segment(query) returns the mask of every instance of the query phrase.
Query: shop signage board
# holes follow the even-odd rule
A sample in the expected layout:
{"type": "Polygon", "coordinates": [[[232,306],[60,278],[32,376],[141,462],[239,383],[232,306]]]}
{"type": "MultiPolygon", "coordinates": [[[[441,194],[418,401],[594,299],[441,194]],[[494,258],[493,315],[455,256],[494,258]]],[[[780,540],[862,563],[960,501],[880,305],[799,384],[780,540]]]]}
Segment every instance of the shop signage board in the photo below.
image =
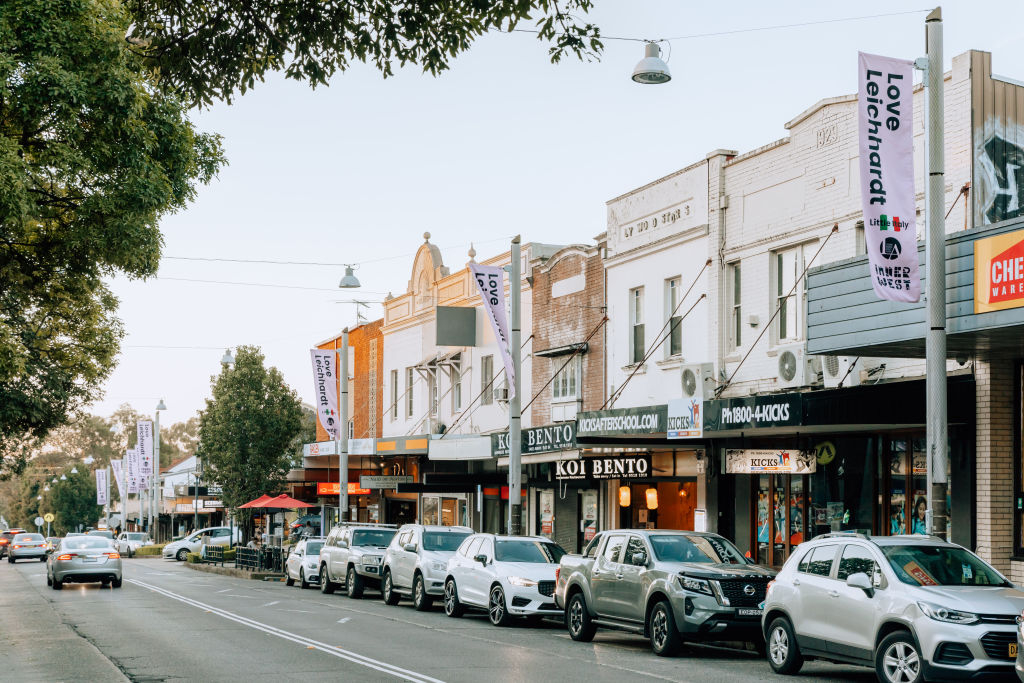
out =
{"type": "MultiPolygon", "coordinates": [[[[521,455],[571,450],[576,449],[576,422],[571,422],[560,423],[521,430],[521,455]]],[[[508,456],[508,431],[490,435],[492,457],[499,457],[508,456]]]]}
{"type": "Polygon", "coordinates": [[[338,455],[338,441],[323,441],[325,442],[308,443],[303,445],[304,456],[309,457],[319,455],[338,455]]]}
{"type": "Polygon", "coordinates": [[[601,458],[584,458],[576,460],[561,460],[556,462],[555,473],[556,479],[563,480],[578,480],[635,479],[644,478],[652,476],[651,456],[647,453],[601,458]]]}
{"type": "MultiPolygon", "coordinates": [[[[340,487],[338,482],[317,482],[317,494],[320,496],[340,495],[340,487]]],[[[358,483],[353,482],[348,482],[348,495],[366,495],[372,492],[368,489],[360,488],[358,483]]]]}
{"type": "Polygon", "coordinates": [[[667,404],[650,406],[582,412],[577,416],[577,437],[613,436],[657,434],[666,432],[668,419],[667,404]]]}
{"type": "Polygon", "coordinates": [[[802,394],[777,394],[771,395],[722,399],[705,402],[704,425],[704,432],[802,425],[802,394]]]}
{"type": "Polygon", "coordinates": [[[979,240],[974,242],[974,313],[984,313],[1024,306],[1024,229],[979,240]]]}
{"type": "Polygon", "coordinates": [[[218,500],[203,500],[202,503],[204,509],[209,509],[220,508],[224,507],[222,501],[218,500]]]}
{"type": "Polygon", "coordinates": [[[674,439],[694,438],[699,439],[703,437],[702,401],[697,398],[671,399],[667,405],[667,438],[674,439]]]}
{"type": "Polygon", "coordinates": [[[362,475],[359,479],[359,487],[363,489],[396,489],[398,484],[403,483],[414,483],[414,478],[409,475],[386,476],[388,475],[362,475]]]}
{"type": "Polygon", "coordinates": [[[789,450],[783,449],[776,450],[760,449],[726,449],[725,454],[726,473],[731,474],[810,474],[816,472],[816,451],[789,450]]]}

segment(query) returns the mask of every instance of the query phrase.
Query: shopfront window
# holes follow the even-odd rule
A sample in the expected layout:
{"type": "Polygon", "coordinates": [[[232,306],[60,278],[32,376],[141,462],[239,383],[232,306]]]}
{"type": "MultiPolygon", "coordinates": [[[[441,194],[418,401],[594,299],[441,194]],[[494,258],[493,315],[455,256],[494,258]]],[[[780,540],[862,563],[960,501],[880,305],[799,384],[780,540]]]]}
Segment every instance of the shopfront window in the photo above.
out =
{"type": "Polygon", "coordinates": [[[797,545],[803,542],[807,534],[806,522],[808,514],[805,492],[807,485],[807,475],[782,475],[757,475],[757,494],[755,511],[757,562],[779,567],[797,545]]]}
{"type": "Polygon", "coordinates": [[[422,523],[426,524],[446,526],[468,525],[466,502],[464,498],[429,496],[424,496],[422,500],[423,510],[422,523]]]}

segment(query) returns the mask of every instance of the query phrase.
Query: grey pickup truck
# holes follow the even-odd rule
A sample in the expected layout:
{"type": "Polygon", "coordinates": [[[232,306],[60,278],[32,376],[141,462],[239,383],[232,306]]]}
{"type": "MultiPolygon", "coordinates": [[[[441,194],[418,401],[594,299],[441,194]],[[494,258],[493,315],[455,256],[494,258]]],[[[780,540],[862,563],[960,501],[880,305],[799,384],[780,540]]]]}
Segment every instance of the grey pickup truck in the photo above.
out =
{"type": "Polygon", "coordinates": [[[649,637],[654,653],[664,656],[675,654],[683,641],[749,641],[763,654],[764,642],[759,625],[768,582],[772,580],[776,571],[750,563],[731,542],[716,534],[673,530],[611,530],[598,533],[582,555],[563,555],[556,576],[555,603],[565,610],[565,623],[572,640],[589,642],[599,626],[634,632],[649,637]]]}

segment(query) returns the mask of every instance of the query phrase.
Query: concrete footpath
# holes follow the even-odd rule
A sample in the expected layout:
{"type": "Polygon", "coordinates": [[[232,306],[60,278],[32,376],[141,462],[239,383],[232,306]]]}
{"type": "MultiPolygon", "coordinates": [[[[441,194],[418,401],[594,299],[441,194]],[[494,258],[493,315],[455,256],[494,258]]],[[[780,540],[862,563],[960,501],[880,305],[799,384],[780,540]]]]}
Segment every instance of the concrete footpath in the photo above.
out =
{"type": "MultiPolygon", "coordinates": [[[[121,671],[89,641],[77,634],[72,626],[65,623],[45,596],[45,564],[38,562],[38,576],[26,575],[4,560],[0,565],[0,631],[0,679],[14,681],[128,681],[121,671]]],[[[18,563],[18,567],[29,563],[18,563]]]]}

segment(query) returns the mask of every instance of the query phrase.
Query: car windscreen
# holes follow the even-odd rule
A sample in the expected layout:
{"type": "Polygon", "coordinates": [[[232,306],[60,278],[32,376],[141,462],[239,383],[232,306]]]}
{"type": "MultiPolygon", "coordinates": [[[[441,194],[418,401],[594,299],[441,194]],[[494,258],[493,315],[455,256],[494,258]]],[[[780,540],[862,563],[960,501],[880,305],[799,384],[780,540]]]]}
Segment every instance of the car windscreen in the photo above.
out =
{"type": "Polygon", "coordinates": [[[306,555],[319,555],[323,546],[322,540],[317,542],[311,542],[307,543],[305,550],[306,555]]]}
{"type": "Polygon", "coordinates": [[[423,549],[427,551],[445,551],[454,552],[461,545],[462,541],[470,535],[470,533],[440,532],[436,532],[424,531],[422,545],[423,549]]]}
{"type": "Polygon", "coordinates": [[[390,542],[396,533],[396,530],[388,529],[360,529],[353,532],[351,546],[367,546],[386,547],[390,542]]]}
{"type": "Polygon", "coordinates": [[[716,563],[727,564],[746,564],[747,560],[743,556],[733,545],[724,539],[715,537],[679,534],[664,535],[660,534],[652,534],[649,538],[655,554],[658,560],[668,562],[716,563]]]}
{"type": "Polygon", "coordinates": [[[103,537],[97,537],[81,536],[83,537],[65,538],[61,545],[61,550],[74,550],[97,549],[112,548],[109,540],[103,537]]]}
{"type": "Polygon", "coordinates": [[[962,548],[953,546],[907,545],[886,545],[881,547],[883,553],[901,582],[915,586],[1011,586],[994,569],[979,558],[962,548]]]}
{"type": "Polygon", "coordinates": [[[146,534],[142,533],[136,533],[127,533],[127,540],[132,541],[142,541],[146,539],[146,534]]]}
{"type": "Polygon", "coordinates": [[[39,542],[44,540],[43,536],[39,534],[18,534],[14,539],[15,542],[39,542]]]}
{"type": "Polygon", "coordinates": [[[520,541],[504,540],[495,541],[495,560],[509,562],[542,563],[558,563],[566,551],[555,543],[525,540],[520,541]]]}
{"type": "Polygon", "coordinates": [[[89,531],[88,534],[90,536],[98,536],[113,539],[113,533],[109,531],[96,530],[94,531],[89,531]]]}

